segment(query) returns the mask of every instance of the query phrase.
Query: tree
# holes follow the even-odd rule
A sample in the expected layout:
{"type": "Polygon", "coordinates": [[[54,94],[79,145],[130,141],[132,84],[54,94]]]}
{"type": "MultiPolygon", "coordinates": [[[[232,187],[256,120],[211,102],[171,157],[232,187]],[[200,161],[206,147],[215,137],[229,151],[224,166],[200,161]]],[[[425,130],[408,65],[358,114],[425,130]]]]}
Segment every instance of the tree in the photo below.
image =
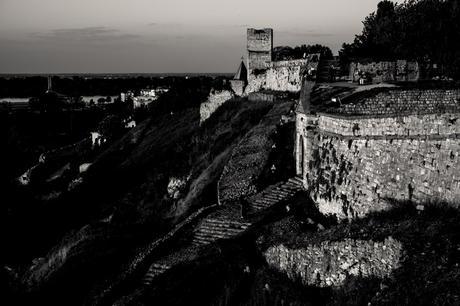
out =
{"type": "Polygon", "coordinates": [[[363,29],[361,34],[357,35],[351,44],[343,44],[339,54],[342,63],[347,63],[357,58],[370,58],[374,60],[394,60],[401,59],[416,60],[422,63],[437,63],[444,68],[444,73],[450,76],[460,78],[460,21],[460,6],[458,0],[412,0],[399,4],[386,0],[380,2],[377,7],[377,11],[367,16],[363,22],[363,29]]]}
{"type": "Polygon", "coordinates": [[[332,58],[333,56],[332,52],[329,47],[317,44],[313,45],[303,45],[294,47],[294,48],[287,46],[274,47],[273,52],[273,60],[278,61],[284,60],[288,60],[301,59],[305,54],[309,54],[320,53],[323,58],[328,59],[332,58]]]}

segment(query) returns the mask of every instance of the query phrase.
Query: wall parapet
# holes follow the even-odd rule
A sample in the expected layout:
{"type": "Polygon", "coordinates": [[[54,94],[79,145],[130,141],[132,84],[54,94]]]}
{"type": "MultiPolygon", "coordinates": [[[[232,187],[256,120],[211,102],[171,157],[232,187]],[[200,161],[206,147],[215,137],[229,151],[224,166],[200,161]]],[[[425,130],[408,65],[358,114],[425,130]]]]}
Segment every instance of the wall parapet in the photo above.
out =
{"type": "Polygon", "coordinates": [[[355,99],[350,103],[344,104],[336,109],[332,109],[327,113],[346,115],[394,116],[430,114],[452,112],[460,112],[460,89],[386,89],[377,91],[369,91],[370,95],[366,92],[360,92],[349,97],[350,100],[355,99]]]}
{"type": "Polygon", "coordinates": [[[309,60],[307,59],[299,59],[295,60],[289,60],[277,61],[269,62],[271,63],[267,66],[270,68],[275,68],[273,69],[284,67],[285,67],[306,66],[309,62],[309,60]]]}
{"type": "Polygon", "coordinates": [[[327,132],[347,136],[360,136],[364,137],[383,136],[402,136],[406,137],[415,136],[441,135],[445,136],[453,134],[460,134],[460,112],[458,113],[432,114],[426,115],[414,115],[404,116],[382,117],[378,118],[364,117],[331,116],[326,114],[321,114],[318,118],[318,129],[323,132],[327,132]]]}

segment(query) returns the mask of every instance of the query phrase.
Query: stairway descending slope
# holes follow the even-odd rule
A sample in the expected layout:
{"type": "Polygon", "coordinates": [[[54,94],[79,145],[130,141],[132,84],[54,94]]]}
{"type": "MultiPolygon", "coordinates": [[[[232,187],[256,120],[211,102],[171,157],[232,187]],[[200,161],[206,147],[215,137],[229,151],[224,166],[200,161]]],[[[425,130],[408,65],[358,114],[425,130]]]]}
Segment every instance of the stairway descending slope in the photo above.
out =
{"type": "Polygon", "coordinates": [[[238,207],[226,207],[224,206],[204,218],[195,228],[191,239],[179,250],[156,260],[150,267],[143,280],[144,285],[148,286],[152,283],[153,279],[162,274],[177,264],[190,258],[197,254],[200,247],[214,242],[220,239],[231,239],[241,234],[252,225],[250,223],[240,219],[240,211],[238,207]]]}
{"type": "Polygon", "coordinates": [[[281,201],[286,200],[293,196],[297,191],[303,190],[303,184],[300,178],[294,177],[296,178],[291,178],[286,182],[282,183],[278,183],[274,185],[267,187],[266,189],[249,199],[250,205],[250,210],[252,213],[263,210],[269,208],[274,205],[281,201]]]}
{"type": "Polygon", "coordinates": [[[192,241],[192,245],[202,245],[209,244],[219,239],[227,239],[232,238],[240,234],[246,230],[251,224],[251,223],[241,221],[237,220],[218,218],[220,219],[212,218],[213,217],[204,219],[202,223],[195,229],[194,234],[192,241]]]}
{"type": "Polygon", "coordinates": [[[152,280],[159,275],[171,268],[171,266],[166,264],[162,264],[160,263],[154,262],[149,268],[143,280],[144,285],[148,285],[151,284],[152,280]]]}
{"type": "MultiPolygon", "coordinates": [[[[200,247],[210,244],[220,239],[231,239],[245,232],[252,224],[246,220],[242,219],[240,208],[236,205],[224,205],[218,210],[205,217],[195,228],[191,240],[179,250],[156,260],[150,267],[144,277],[143,282],[146,286],[150,285],[154,279],[179,263],[188,260],[199,252],[200,247]]],[[[268,187],[264,190],[254,196],[249,200],[250,208],[253,213],[270,207],[278,202],[292,197],[295,193],[303,188],[302,179],[297,178],[291,178],[286,182],[273,185],[268,187]]]]}

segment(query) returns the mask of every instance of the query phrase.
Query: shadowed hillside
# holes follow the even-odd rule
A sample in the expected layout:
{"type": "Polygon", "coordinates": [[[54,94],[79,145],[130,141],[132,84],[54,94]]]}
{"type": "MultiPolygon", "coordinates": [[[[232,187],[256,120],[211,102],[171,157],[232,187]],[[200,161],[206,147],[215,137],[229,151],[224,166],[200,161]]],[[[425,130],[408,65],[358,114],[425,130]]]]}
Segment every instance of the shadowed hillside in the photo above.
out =
{"type": "MultiPolygon", "coordinates": [[[[194,108],[144,121],[95,157],[89,171],[79,176],[83,181],[71,190],[60,190],[60,196],[53,200],[43,202],[40,207],[27,211],[35,217],[25,219],[34,221],[26,224],[19,219],[13,219],[16,223],[6,225],[13,231],[21,229],[20,240],[28,245],[29,251],[23,262],[18,264],[11,276],[25,269],[22,281],[29,294],[27,298],[32,298],[59,303],[60,299],[69,296],[83,298],[94,284],[116,273],[127,260],[135,255],[138,248],[167,231],[175,224],[193,211],[216,202],[216,182],[233,148],[247,132],[268,112],[272,105],[265,102],[250,102],[243,100],[232,100],[225,104],[200,126],[198,110],[194,108]],[[26,263],[35,256],[32,266],[26,263]],[[29,241],[32,236],[36,241],[29,241]]],[[[19,290],[13,282],[12,290],[19,290]]],[[[19,250],[14,248],[10,256],[19,250]]]]}

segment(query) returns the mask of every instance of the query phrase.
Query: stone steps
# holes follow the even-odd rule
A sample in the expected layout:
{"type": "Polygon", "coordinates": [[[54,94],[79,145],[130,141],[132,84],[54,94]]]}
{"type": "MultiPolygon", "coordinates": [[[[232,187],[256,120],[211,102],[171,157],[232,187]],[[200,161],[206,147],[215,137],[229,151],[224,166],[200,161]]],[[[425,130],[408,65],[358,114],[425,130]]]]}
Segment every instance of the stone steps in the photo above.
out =
{"type": "MultiPolygon", "coordinates": [[[[220,239],[230,239],[242,234],[252,225],[252,223],[241,220],[239,214],[239,209],[235,206],[226,206],[216,211],[204,218],[195,228],[190,243],[183,247],[188,250],[194,247],[199,247],[210,244],[220,239]]],[[[249,199],[249,209],[255,212],[268,208],[275,204],[292,197],[295,193],[303,188],[303,184],[301,178],[291,178],[286,182],[278,183],[268,187],[266,189],[249,199]]],[[[151,265],[143,280],[144,285],[150,285],[154,278],[164,273],[174,265],[175,260],[171,260],[171,256],[167,256],[151,265]]]]}
{"type": "Polygon", "coordinates": [[[155,277],[156,277],[162,274],[166,271],[171,268],[171,266],[166,264],[157,263],[153,263],[149,268],[149,269],[145,275],[143,282],[144,285],[150,285],[155,277]]]}
{"type": "Polygon", "coordinates": [[[204,245],[212,243],[220,239],[229,239],[237,236],[246,230],[251,224],[247,222],[241,222],[237,220],[225,219],[206,218],[195,230],[192,242],[193,245],[204,245]]]}
{"type": "MultiPolygon", "coordinates": [[[[250,223],[232,219],[232,216],[228,216],[228,219],[224,218],[226,212],[221,213],[220,211],[219,218],[209,216],[203,219],[203,220],[194,230],[193,236],[190,242],[186,247],[207,245],[220,239],[229,239],[241,234],[252,224],[250,223]]],[[[173,261],[171,261],[171,256],[159,260],[151,265],[143,280],[144,285],[150,285],[154,278],[164,273],[174,265],[173,261]]]]}
{"type": "Polygon", "coordinates": [[[286,200],[293,196],[296,192],[303,189],[303,183],[301,179],[296,177],[297,178],[290,178],[287,182],[274,185],[268,187],[263,191],[253,197],[249,199],[250,205],[250,211],[255,212],[266,209],[284,200],[286,200]]]}

